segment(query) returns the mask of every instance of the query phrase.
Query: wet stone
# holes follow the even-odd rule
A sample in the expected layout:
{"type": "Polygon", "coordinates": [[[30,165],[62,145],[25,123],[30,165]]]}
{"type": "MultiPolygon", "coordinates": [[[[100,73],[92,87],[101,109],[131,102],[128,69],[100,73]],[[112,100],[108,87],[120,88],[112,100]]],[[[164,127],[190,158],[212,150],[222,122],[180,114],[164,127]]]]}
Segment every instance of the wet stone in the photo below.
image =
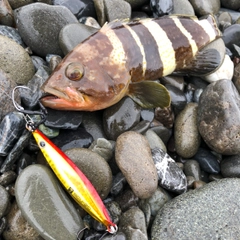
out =
{"type": "Polygon", "coordinates": [[[1,195],[0,202],[0,218],[1,218],[6,214],[6,210],[7,210],[10,203],[9,199],[10,201],[9,195],[5,188],[2,186],[0,186],[0,197],[1,195]]]}
{"type": "Polygon", "coordinates": [[[112,183],[111,191],[110,191],[113,196],[117,196],[120,192],[122,192],[124,187],[126,184],[126,179],[122,173],[120,171],[118,174],[114,176],[112,183]]]}
{"type": "Polygon", "coordinates": [[[211,0],[207,1],[201,0],[190,0],[190,2],[192,5],[197,16],[203,16],[209,14],[214,14],[218,13],[218,12],[220,8],[220,0],[211,0]]]}
{"type": "Polygon", "coordinates": [[[175,14],[186,15],[194,16],[195,14],[194,10],[192,6],[188,0],[173,0],[173,10],[172,8],[171,14],[175,14]]]}
{"type": "Polygon", "coordinates": [[[162,108],[159,107],[155,108],[155,119],[162,123],[166,128],[172,128],[174,121],[174,114],[172,110],[171,105],[170,107],[162,108]]]}
{"type": "Polygon", "coordinates": [[[167,129],[165,126],[161,125],[157,126],[155,126],[149,129],[155,132],[161,139],[164,143],[164,144],[168,144],[167,143],[171,136],[172,132],[172,130],[171,129],[167,129]]]}
{"type": "Polygon", "coordinates": [[[175,141],[175,145],[176,151],[181,157],[185,158],[189,158],[196,154],[197,151],[200,145],[201,139],[200,135],[198,131],[197,122],[197,112],[198,104],[194,103],[188,103],[184,109],[178,114],[176,118],[174,131],[175,141]]]}
{"type": "Polygon", "coordinates": [[[184,172],[186,176],[190,176],[194,177],[195,180],[200,180],[201,178],[201,171],[199,163],[195,160],[193,160],[189,159],[191,160],[186,160],[186,162],[184,164],[184,172]]]}
{"type": "Polygon", "coordinates": [[[165,1],[167,0],[150,0],[150,6],[153,13],[153,17],[159,17],[170,13],[173,9],[173,1],[171,0],[165,1]]]}
{"type": "Polygon", "coordinates": [[[178,193],[182,193],[186,191],[187,187],[187,182],[186,177],[181,169],[173,159],[165,152],[161,149],[160,148],[156,148],[152,150],[152,156],[158,175],[158,181],[159,185],[168,190],[174,192],[178,193]]]}
{"type": "Polygon", "coordinates": [[[118,203],[122,211],[123,212],[124,212],[131,208],[135,206],[137,206],[138,200],[139,200],[137,196],[132,192],[134,191],[128,190],[125,191],[116,197],[115,201],[118,203]]]}
{"type": "Polygon", "coordinates": [[[151,150],[155,148],[160,148],[166,152],[166,147],[164,143],[161,139],[155,132],[150,129],[145,133],[145,136],[147,139],[150,146],[151,150]]]}
{"type": "Polygon", "coordinates": [[[201,169],[202,170],[208,173],[216,174],[220,172],[220,166],[216,156],[211,153],[210,151],[203,148],[199,148],[198,152],[194,155],[193,159],[198,161],[199,165],[200,165],[201,169]]]}
{"type": "Polygon", "coordinates": [[[154,118],[154,110],[152,109],[142,109],[140,115],[141,113],[141,119],[144,120],[151,122],[154,118]]]}
{"type": "Polygon", "coordinates": [[[145,137],[138,133],[131,131],[129,131],[122,134],[117,138],[115,152],[116,163],[125,177],[128,183],[133,191],[137,197],[142,198],[148,198],[153,194],[157,187],[157,174],[156,169],[153,162],[149,145],[145,137]]]}
{"type": "Polygon", "coordinates": [[[234,156],[224,157],[220,164],[221,169],[221,173],[223,176],[224,177],[229,177],[233,178],[235,177],[239,178],[240,176],[240,155],[232,155],[234,156]]]}
{"type": "Polygon", "coordinates": [[[96,32],[98,31],[98,29],[79,23],[73,23],[67,25],[62,28],[59,34],[59,43],[62,50],[65,55],[71,51],[75,47],[80,43],[96,32]]]}
{"type": "Polygon", "coordinates": [[[70,10],[65,7],[59,6],[53,6],[41,3],[34,3],[17,9],[15,12],[15,17],[17,24],[18,29],[21,36],[26,44],[38,55],[44,57],[50,53],[59,55],[63,55],[58,42],[58,36],[61,29],[66,25],[70,23],[77,23],[76,17],[72,14],[70,10]]]}
{"type": "Polygon", "coordinates": [[[44,240],[26,220],[22,214],[20,209],[19,209],[17,204],[15,200],[11,207],[10,211],[6,217],[7,223],[7,227],[3,233],[4,240],[44,240]]]}
{"type": "Polygon", "coordinates": [[[81,219],[79,216],[77,211],[70,200],[59,184],[56,177],[48,167],[36,164],[30,166],[25,169],[18,178],[16,184],[15,191],[17,203],[24,217],[44,239],[57,239],[61,240],[71,239],[75,240],[78,231],[84,227],[81,219]]]}
{"type": "Polygon", "coordinates": [[[17,176],[15,172],[13,171],[6,171],[8,172],[4,172],[0,177],[0,185],[5,187],[12,183],[16,180],[17,176]]]}
{"type": "Polygon", "coordinates": [[[0,36],[0,58],[2,59],[0,62],[0,69],[1,69],[9,75],[10,79],[14,79],[14,82],[15,80],[17,84],[25,84],[33,77],[34,73],[34,66],[28,53],[24,50],[25,49],[13,40],[5,36],[1,35],[0,36]]]}
{"type": "Polygon", "coordinates": [[[240,179],[227,178],[225,179],[209,183],[199,189],[188,192],[175,198],[164,205],[158,213],[154,221],[151,232],[152,239],[196,239],[196,236],[201,236],[201,239],[211,239],[214,235],[216,239],[229,239],[229,235],[233,239],[240,239],[239,225],[240,209],[238,204],[240,199],[239,197],[240,191],[239,189],[240,179]]]}
{"type": "Polygon", "coordinates": [[[8,114],[4,117],[4,118],[0,124],[0,155],[2,156],[6,156],[10,151],[13,147],[23,132],[23,131],[25,127],[25,121],[24,116],[22,113],[16,112],[12,112],[8,114]]]}
{"type": "Polygon", "coordinates": [[[213,83],[208,86],[201,95],[198,110],[198,128],[201,135],[204,140],[208,145],[212,149],[218,153],[226,155],[231,155],[240,153],[239,145],[240,143],[240,133],[239,131],[240,125],[239,121],[240,117],[239,105],[240,106],[239,98],[239,94],[237,90],[232,81],[228,80],[220,80],[213,83]]]}
{"type": "Polygon", "coordinates": [[[103,124],[104,130],[109,140],[116,140],[119,135],[124,132],[129,130],[137,124],[140,120],[140,113],[141,109],[140,106],[135,103],[131,98],[127,97],[126,97],[114,105],[104,110],[103,115],[103,124]]]}
{"type": "Polygon", "coordinates": [[[73,148],[66,151],[65,152],[65,153],[79,168],[86,176],[90,181],[97,191],[99,195],[102,199],[105,199],[109,193],[111,188],[112,180],[112,173],[110,168],[106,161],[99,155],[97,153],[90,151],[92,150],[81,148],[73,148]]]}
{"type": "Polygon", "coordinates": [[[80,127],[81,128],[75,129],[77,130],[66,129],[64,130],[62,129],[57,137],[52,139],[52,142],[60,148],[61,148],[62,151],[65,151],[72,148],[88,148],[91,144],[93,142],[93,138],[92,137],[85,129],[80,127]]]}
{"type": "Polygon", "coordinates": [[[134,207],[130,209],[122,214],[121,219],[119,225],[119,231],[121,231],[126,235],[127,239],[133,239],[146,240],[148,239],[147,234],[146,224],[144,214],[138,207],[134,207]]]}

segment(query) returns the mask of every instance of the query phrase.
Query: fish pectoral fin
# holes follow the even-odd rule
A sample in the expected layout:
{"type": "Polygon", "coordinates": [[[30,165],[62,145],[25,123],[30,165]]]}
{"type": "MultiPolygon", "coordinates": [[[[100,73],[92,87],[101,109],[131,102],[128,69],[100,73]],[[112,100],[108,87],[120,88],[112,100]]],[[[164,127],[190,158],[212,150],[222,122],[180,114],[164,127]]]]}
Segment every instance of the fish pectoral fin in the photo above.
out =
{"type": "Polygon", "coordinates": [[[215,70],[219,67],[221,63],[221,59],[220,54],[216,49],[208,49],[200,51],[197,54],[191,62],[187,64],[187,66],[182,69],[176,71],[173,73],[177,73],[190,75],[197,76],[201,76],[209,74],[215,70]]]}
{"type": "Polygon", "coordinates": [[[157,82],[151,81],[140,81],[142,82],[131,83],[129,86],[129,90],[127,95],[130,97],[143,108],[168,107],[170,104],[171,98],[170,100],[170,95],[167,89],[161,84],[157,82]]]}

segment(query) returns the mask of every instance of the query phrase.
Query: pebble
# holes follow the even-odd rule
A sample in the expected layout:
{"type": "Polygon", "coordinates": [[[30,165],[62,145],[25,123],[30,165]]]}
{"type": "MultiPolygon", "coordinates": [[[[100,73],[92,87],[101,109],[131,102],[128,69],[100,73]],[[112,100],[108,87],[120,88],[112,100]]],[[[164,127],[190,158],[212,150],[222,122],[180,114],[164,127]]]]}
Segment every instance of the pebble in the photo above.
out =
{"type": "Polygon", "coordinates": [[[7,214],[8,207],[10,206],[10,198],[8,193],[4,187],[0,185],[0,196],[1,194],[0,203],[0,218],[1,218],[7,214]]]}
{"type": "Polygon", "coordinates": [[[148,4],[149,1],[147,0],[124,0],[130,4],[132,8],[135,8],[140,7],[146,4],[148,4]]]}
{"type": "Polygon", "coordinates": [[[2,59],[0,62],[0,69],[9,74],[10,79],[14,79],[14,80],[17,84],[21,84],[26,85],[29,80],[33,77],[34,73],[34,66],[28,53],[24,50],[25,49],[13,40],[5,36],[1,35],[0,36],[0,59],[2,59]]]}
{"type": "Polygon", "coordinates": [[[71,51],[75,47],[80,43],[86,39],[91,35],[98,31],[98,29],[79,23],[72,23],[67,25],[62,28],[59,34],[59,43],[60,47],[64,54],[65,55],[71,51]]]}
{"type": "Polygon", "coordinates": [[[13,171],[7,171],[3,173],[0,177],[0,185],[6,187],[11,184],[14,183],[17,177],[16,173],[13,171]]]}
{"type": "Polygon", "coordinates": [[[38,55],[44,57],[48,54],[55,54],[63,56],[63,54],[60,48],[58,41],[58,36],[61,29],[66,25],[70,23],[76,23],[78,22],[75,16],[71,12],[70,10],[65,7],[59,6],[53,6],[41,3],[33,3],[17,9],[15,12],[15,18],[17,23],[17,27],[22,38],[27,45],[38,55]]]}
{"type": "Polygon", "coordinates": [[[200,239],[229,239],[229,235],[233,239],[240,239],[240,234],[238,226],[239,225],[240,209],[238,204],[240,191],[239,190],[240,179],[235,178],[227,178],[225,179],[209,183],[199,189],[188,192],[175,198],[164,205],[158,213],[154,221],[151,231],[151,240],[164,239],[196,239],[201,235],[200,239]]]}
{"type": "Polygon", "coordinates": [[[116,143],[115,154],[116,162],[121,171],[126,178],[127,181],[133,191],[137,197],[144,199],[150,197],[155,191],[157,187],[157,180],[158,182],[157,172],[153,162],[149,145],[145,137],[138,133],[132,131],[128,131],[118,136],[116,143]]]}
{"type": "Polygon", "coordinates": [[[174,134],[175,138],[175,145],[176,151],[181,157],[186,158],[190,158],[195,155],[199,147],[201,142],[201,138],[199,132],[198,133],[197,120],[197,112],[198,104],[194,103],[188,103],[184,109],[177,115],[175,122],[174,134]]]}
{"type": "Polygon", "coordinates": [[[194,16],[195,14],[193,7],[189,1],[187,0],[173,0],[173,8],[171,12],[171,14],[175,14],[186,15],[194,16]]]}
{"type": "Polygon", "coordinates": [[[206,183],[206,182],[199,180],[195,181],[193,183],[193,189],[197,189],[202,187],[207,184],[206,183]]]}
{"type": "Polygon", "coordinates": [[[152,109],[142,109],[140,115],[141,113],[141,119],[149,122],[152,122],[154,118],[154,110],[152,109]]]}
{"type": "Polygon", "coordinates": [[[166,152],[166,147],[164,143],[161,139],[153,130],[149,129],[144,135],[148,141],[149,144],[152,151],[155,148],[159,148],[166,152]]]}
{"type": "Polygon", "coordinates": [[[131,17],[131,5],[127,2],[123,0],[104,0],[104,9],[108,22],[110,22],[114,20],[119,20],[130,19],[131,17]]]}
{"type": "Polygon", "coordinates": [[[203,16],[209,14],[217,14],[220,8],[220,0],[211,0],[207,1],[201,0],[190,0],[190,2],[192,5],[197,16],[203,16]]]}
{"type": "MultiPolygon", "coordinates": [[[[10,4],[13,9],[19,8],[26,5],[31,4],[35,2],[37,1],[34,0],[8,0],[10,4]]],[[[48,4],[52,4],[52,0],[36,0],[38,1],[36,2],[40,2],[48,4]]]]}
{"type": "Polygon", "coordinates": [[[127,239],[133,239],[146,240],[148,239],[147,234],[146,224],[144,215],[142,211],[137,207],[134,207],[130,209],[123,213],[119,224],[119,231],[121,231],[125,234],[127,239]]]}
{"type": "Polygon", "coordinates": [[[94,152],[95,152],[101,156],[108,162],[113,156],[115,144],[115,142],[111,141],[111,142],[104,138],[99,138],[93,142],[92,143],[89,148],[91,150],[94,152]]]}
{"type": "Polygon", "coordinates": [[[201,171],[200,166],[198,162],[198,161],[191,159],[187,160],[184,164],[184,172],[186,176],[190,176],[194,177],[195,180],[200,180],[201,178],[201,171]]]}
{"type": "Polygon", "coordinates": [[[170,129],[168,129],[162,125],[158,125],[160,126],[155,126],[151,128],[150,129],[156,133],[161,139],[164,143],[166,145],[171,136],[172,132],[172,130],[170,129]]]}
{"type": "Polygon", "coordinates": [[[232,81],[228,80],[220,80],[211,84],[205,89],[201,95],[198,110],[198,128],[201,135],[204,140],[208,145],[212,149],[218,153],[230,155],[236,154],[240,153],[239,145],[240,143],[240,139],[238,130],[240,126],[239,125],[240,112],[239,109],[239,94],[232,81]]]}
{"type": "Polygon", "coordinates": [[[139,124],[140,118],[140,113],[141,109],[139,105],[134,102],[131,98],[127,97],[126,97],[114,105],[104,110],[103,115],[103,127],[108,139],[112,140],[116,140],[119,135],[129,130],[133,127],[137,125],[138,122],[139,124]]]}
{"type": "Polygon", "coordinates": [[[172,128],[174,123],[175,116],[173,111],[172,110],[171,106],[163,108],[159,107],[155,108],[155,115],[154,115],[156,120],[157,120],[161,123],[167,128],[172,128]]]}
{"type": "Polygon", "coordinates": [[[24,217],[16,202],[17,201],[14,201],[11,207],[10,211],[6,217],[6,219],[8,223],[7,227],[3,233],[4,240],[43,240],[43,239],[28,222],[24,217]]]}
{"type": "Polygon", "coordinates": [[[150,7],[153,13],[153,17],[159,17],[170,13],[171,11],[172,13],[173,7],[173,0],[150,0],[150,7]]]}
{"type": "Polygon", "coordinates": [[[233,178],[235,177],[239,178],[240,176],[240,155],[234,155],[232,156],[224,157],[222,161],[220,162],[221,174],[226,178],[233,178]]]}
{"type": "Polygon", "coordinates": [[[10,113],[6,115],[3,119],[0,124],[0,155],[3,156],[9,155],[8,154],[22,134],[24,129],[25,129],[25,121],[24,116],[22,113],[16,112],[10,112],[10,113]]]}
{"type": "Polygon", "coordinates": [[[126,179],[122,173],[120,171],[117,175],[116,173],[116,176],[114,176],[112,184],[111,191],[110,191],[113,196],[115,196],[119,194],[119,193],[123,191],[123,189],[126,184],[126,179]]]}
{"type": "Polygon", "coordinates": [[[155,166],[157,170],[158,177],[158,181],[159,185],[168,190],[179,194],[185,192],[187,188],[187,182],[186,177],[183,172],[182,170],[170,156],[160,148],[156,148],[152,150],[152,155],[155,166]]]}
{"type": "Polygon", "coordinates": [[[14,26],[15,24],[14,18],[13,16],[13,12],[11,7],[8,1],[9,0],[3,0],[2,2],[1,0],[0,11],[0,24],[8,26],[14,26]]]}
{"type": "Polygon", "coordinates": [[[55,176],[49,168],[38,164],[35,164],[25,168],[16,181],[15,192],[17,203],[24,217],[39,234],[46,240],[55,239],[61,240],[71,239],[75,240],[78,231],[84,227],[81,219],[77,211],[67,195],[60,185],[55,176]]]}
{"type": "Polygon", "coordinates": [[[99,155],[97,153],[90,151],[92,150],[81,148],[73,148],[66,151],[65,152],[65,153],[79,168],[86,176],[90,181],[97,191],[99,195],[102,199],[105,199],[109,193],[111,188],[112,180],[112,173],[110,168],[106,161],[99,155]]]}
{"type": "Polygon", "coordinates": [[[233,10],[239,10],[240,8],[240,2],[237,0],[221,0],[221,5],[226,8],[233,10]]]}
{"type": "Polygon", "coordinates": [[[216,174],[220,172],[220,166],[218,161],[216,155],[212,154],[210,151],[203,148],[199,148],[197,153],[194,155],[193,159],[198,161],[199,165],[200,165],[201,169],[202,170],[208,173],[212,174],[216,174]]]}
{"type": "Polygon", "coordinates": [[[107,19],[104,9],[105,9],[104,4],[104,0],[93,0],[97,16],[98,21],[101,27],[102,26],[103,26],[107,20],[107,19]]]}

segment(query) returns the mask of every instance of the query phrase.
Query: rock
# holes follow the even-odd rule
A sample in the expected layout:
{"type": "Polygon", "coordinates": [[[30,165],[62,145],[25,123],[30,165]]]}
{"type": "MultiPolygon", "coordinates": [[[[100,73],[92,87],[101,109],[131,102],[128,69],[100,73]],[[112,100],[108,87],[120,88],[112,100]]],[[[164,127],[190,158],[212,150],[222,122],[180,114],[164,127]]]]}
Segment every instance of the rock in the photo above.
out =
{"type": "Polygon", "coordinates": [[[222,177],[229,178],[227,177],[232,178],[236,177],[239,178],[240,176],[240,155],[234,155],[232,156],[224,157],[222,161],[220,163],[221,170],[221,174],[224,176],[222,177]]]}
{"type": "Polygon", "coordinates": [[[113,196],[114,196],[118,195],[121,191],[122,192],[124,187],[126,183],[126,179],[122,173],[120,171],[118,174],[117,173],[113,179],[112,184],[111,191],[110,191],[113,196]]]}
{"type": "Polygon", "coordinates": [[[66,25],[70,23],[77,23],[76,17],[72,14],[70,10],[65,7],[59,6],[53,6],[41,3],[35,3],[17,9],[15,12],[15,18],[17,23],[17,27],[21,36],[26,44],[38,55],[44,57],[48,54],[55,54],[63,56],[63,54],[61,50],[58,42],[58,38],[60,30],[66,25]]]}
{"type": "Polygon", "coordinates": [[[10,205],[10,197],[8,193],[4,187],[0,185],[0,196],[1,194],[0,203],[0,218],[1,218],[6,215],[7,212],[6,212],[8,208],[10,205]]]}
{"type": "Polygon", "coordinates": [[[169,1],[163,0],[150,0],[150,7],[153,13],[153,17],[158,17],[171,13],[171,12],[173,9],[173,0],[167,0],[169,1]]]}
{"type": "Polygon", "coordinates": [[[141,112],[141,116],[142,120],[143,120],[147,121],[152,122],[152,121],[154,118],[154,110],[152,109],[142,109],[141,112]]]}
{"type": "Polygon", "coordinates": [[[71,51],[75,47],[80,43],[86,39],[91,35],[98,31],[98,29],[79,23],[74,23],[66,25],[62,28],[59,34],[59,41],[60,47],[65,55],[71,51]]]}
{"type": "Polygon", "coordinates": [[[196,0],[190,0],[190,2],[192,5],[197,16],[203,16],[209,14],[217,14],[220,8],[220,0],[210,0],[206,2],[207,1],[201,0],[202,1],[196,0]]]}
{"type": "Polygon", "coordinates": [[[233,76],[234,69],[234,65],[232,61],[228,55],[225,55],[224,60],[220,67],[214,72],[209,75],[203,76],[202,78],[208,82],[211,83],[215,81],[217,81],[221,79],[227,79],[231,80],[233,76]]]}
{"type": "Polygon", "coordinates": [[[75,239],[79,230],[83,228],[83,223],[77,211],[70,200],[59,184],[56,177],[48,167],[36,164],[25,168],[16,181],[15,191],[17,203],[24,217],[44,239],[59,239],[57,240],[75,239]]]}
{"type": "Polygon", "coordinates": [[[155,132],[161,139],[164,143],[166,145],[170,138],[172,134],[172,130],[171,129],[167,129],[167,128],[161,125],[157,126],[155,126],[150,129],[151,130],[155,132]]]}
{"type": "Polygon", "coordinates": [[[11,184],[14,183],[17,177],[16,173],[13,171],[7,171],[3,173],[0,177],[0,185],[6,187],[11,184]]]}
{"type": "Polygon", "coordinates": [[[137,125],[137,124],[140,120],[140,111],[141,109],[139,105],[134,102],[131,98],[127,97],[126,97],[114,105],[104,110],[103,115],[103,127],[108,139],[112,140],[116,140],[118,136],[126,131],[130,130],[133,127],[137,125]]]}
{"type": "MultiPolygon", "coordinates": [[[[26,5],[31,4],[35,2],[37,1],[34,0],[8,0],[10,4],[13,9],[19,8],[26,5]]],[[[36,0],[38,1],[36,2],[40,2],[48,4],[52,4],[52,0],[36,0]]]]}
{"type": "Polygon", "coordinates": [[[159,185],[168,190],[174,192],[178,193],[182,193],[186,191],[187,189],[187,182],[186,177],[183,172],[182,170],[170,156],[160,148],[156,148],[152,150],[152,155],[155,166],[157,170],[158,176],[158,181],[159,185]]]}
{"type": "Polygon", "coordinates": [[[10,211],[7,216],[7,218],[8,226],[3,233],[3,236],[5,240],[44,240],[27,221],[26,221],[17,205],[16,201],[15,200],[11,207],[10,211]]]}
{"type": "Polygon", "coordinates": [[[230,80],[220,80],[213,83],[208,86],[201,95],[198,110],[198,128],[201,135],[204,140],[210,148],[219,153],[227,155],[231,155],[240,153],[239,145],[240,141],[239,131],[238,130],[240,126],[239,121],[240,114],[239,107],[239,94],[237,90],[233,84],[230,80]]]}
{"type": "Polygon", "coordinates": [[[155,119],[159,121],[161,123],[167,128],[172,128],[174,121],[174,114],[172,110],[171,106],[163,108],[159,107],[155,108],[155,119]]]}
{"type": "Polygon", "coordinates": [[[23,47],[18,44],[13,40],[5,36],[0,35],[0,58],[2,59],[0,62],[0,69],[7,73],[10,78],[10,79],[14,79],[14,81],[18,84],[25,84],[33,77],[34,73],[34,66],[29,55],[28,54],[23,48],[23,47]]]}
{"type": "Polygon", "coordinates": [[[119,205],[122,211],[123,212],[124,212],[131,208],[136,207],[139,199],[138,198],[131,190],[127,190],[125,191],[118,196],[117,196],[115,200],[119,205]]]}
{"type": "Polygon", "coordinates": [[[221,0],[221,5],[226,8],[233,10],[239,10],[240,6],[240,2],[237,0],[221,0]]]}
{"type": "Polygon", "coordinates": [[[167,152],[166,147],[164,143],[161,139],[155,132],[150,129],[144,134],[144,135],[147,139],[150,146],[151,150],[155,148],[160,148],[164,151],[167,152]]]}
{"type": "Polygon", "coordinates": [[[131,7],[129,3],[123,0],[103,0],[105,9],[105,13],[107,17],[108,22],[110,22],[114,20],[129,19],[131,18],[131,7]]]}
{"type": "Polygon", "coordinates": [[[122,134],[117,138],[115,152],[116,163],[125,177],[128,183],[133,191],[137,197],[144,199],[150,197],[155,191],[157,187],[157,174],[156,169],[153,162],[149,146],[147,141],[142,135],[131,131],[129,131],[122,134]]]}
{"type": "Polygon", "coordinates": [[[240,234],[238,226],[239,225],[240,209],[238,204],[240,191],[239,189],[240,179],[233,179],[229,178],[209,183],[199,189],[188,192],[179,196],[168,202],[161,208],[156,217],[152,226],[151,233],[151,240],[170,239],[174,240],[196,239],[201,235],[200,239],[229,239],[229,235],[233,239],[240,239],[240,234]]]}
{"type": "Polygon", "coordinates": [[[119,230],[126,234],[127,239],[131,239],[146,240],[148,239],[147,235],[147,231],[146,227],[145,218],[143,212],[137,207],[133,207],[135,208],[132,208],[122,214],[121,219],[119,225],[119,230]]]}
{"type": "Polygon", "coordinates": [[[124,0],[127,2],[131,5],[132,8],[134,8],[142,6],[145,4],[148,4],[149,1],[147,0],[124,0]]]}
{"type": "Polygon", "coordinates": [[[105,10],[104,4],[104,0],[93,0],[97,16],[98,21],[101,26],[105,25],[104,24],[107,20],[107,18],[104,10],[105,10]]]}
{"type": "Polygon", "coordinates": [[[101,156],[96,153],[91,151],[92,150],[81,148],[73,148],[66,151],[65,152],[68,157],[73,161],[86,176],[90,181],[95,188],[102,199],[105,199],[109,193],[111,188],[112,180],[112,173],[110,168],[107,163],[101,156]]]}
{"type": "Polygon", "coordinates": [[[184,172],[186,176],[190,176],[194,177],[195,180],[200,180],[201,178],[201,171],[199,163],[195,160],[189,159],[191,160],[187,160],[184,164],[184,172]]]}
{"type": "Polygon", "coordinates": [[[1,0],[0,9],[0,24],[4,25],[11,26],[13,27],[15,24],[14,18],[13,16],[13,12],[11,7],[8,1],[9,0],[3,0],[2,2],[1,0]]]}
{"type": "Polygon", "coordinates": [[[173,8],[171,12],[171,14],[175,14],[186,15],[194,16],[195,14],[194,10],[192,6],[188,0],[173,0],[173,8]]]}
{"type": "Polygon", "coordinates": [[[186,158],[190,158],[195,155],[200,145],[201,139],[200,135],[198,131],[197,122],[197,111],[198,105],[195,103],[188,103],[184,109],[178,114],[176,119],[175,122],[174,134],[175,138],[175,145],[176,151],[181,157],[186,158]]]}

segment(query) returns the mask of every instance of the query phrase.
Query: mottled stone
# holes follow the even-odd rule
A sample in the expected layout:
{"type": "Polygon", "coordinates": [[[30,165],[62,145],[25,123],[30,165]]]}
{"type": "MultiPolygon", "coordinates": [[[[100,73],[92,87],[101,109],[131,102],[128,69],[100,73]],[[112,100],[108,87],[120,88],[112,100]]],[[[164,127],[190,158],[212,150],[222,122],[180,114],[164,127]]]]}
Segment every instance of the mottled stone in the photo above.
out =
{"type": "Polygon", "coordinates": [[[174,240],[198,239],[200,235],[200,239],[240,239],[239,225],[240,209],[239,205],[240,197],[240,188],[239,190],[240,179],[233,179],[229,178],[209,183],[199,189],[191,191],[181,195],[166,203],[159,211],[154,221],[151,232],[151,240],[169,239],[174,240]]]}
{"type": "Polygon", "coordinates": [[[83,228],[83,223],[77,211],[70,200],[59,184],[56,177],[49,168],[37,164],[26,167],[17,180],[15,190],[17,203],[24,217],[44,239],[49,240],[55,239],[62,240],[70,239],[75,240],[79,230],[83,228]]]}
{"type": "Polygon", "coordinates": [[[174,114],[171,107],[172,106],[163,108],[159,107],[155,108],[155,119],[159,121],[161,123],[167,128],[172,128],[174,121],[174,114]]]}
{"type": "Polygon", "coordinates": [[[97,153],[90,151],[92,150],[81,148],[74,148],[70,149],[65,152],[68,157],[73,161],[86,176],[90,181],[93,185],[102,199],[105,199],[110,191],[112,182],[112,173],[110,168],[106,161],[99,155],[97,153]]]}
{"type": "Polygon", "coordinates": [[[15,182],[15,181],[17,177],[16,173],[13,171],[7,171],[3,173],[0,177],[0,185],[5,187],[15,182]]]}
{"type": "Polygon", "coordinates": [[[14,79],[14,81],[18,84],[25,84],[33,77],[34,73],[34,66],[30,57],[23,47],[17,43],[13,40],[5,36],[0,35],[0,69],[9,74],[10,79],[14,79]]]}
{"type": "Polygon", "coordinates": [[[197,112],[198,104],[194,103],[188,103],[184,109],[177,116],[175,122],[174,134],[175,138],[175,145],[176,151],[181,157],[186,158],[190,158],[195,155],[199,147],[201,140],[197,125],[197,112]]]}
{"type": "Polygon", "coordinates": [[[221,173],[223,176],[224,177],[235,177],[239,178],[240,176],[240,155],[232,155],[234,156],[224,157],[223,159],[220,163],[221,173]]]}
{"type": "Polygon", "coordinates": [[[158,175],[158,179],[159,185],[168,190],[174,192],[178,193],[182,193],[186,191],[187,187],[187,182],[186,177],[181,169],[171,157],[165,152],[161,149],[160,148],[156,148],[152,150],[152,155],[155,166],[157,170],[158,175]]]}
{"type": "Polygon", "coordinates": [[[140,198],[147,198],[151,196],[155,191],[157,187],[157,173],[152,158],[150,148],[146,139],[146,138],[135,132],[129,131],[122,134],[117,138],[115,152],[116,163],[126,178],[134,193],[140,198]]]}
{"type": "Polygon", "coordinates": [[[7,227],[3,233],[4,240],[44,240],[26,220],[22,214],[20,209],[19,209],[17,204],[15,200],[11,207],[10,211],[6,217],[6,219],[8,223],[7,227]]]}
{"type": "Polygon", "coordinates": [[[122,214],[121,219],[119,225],[119,231],[121,231],[126,234],[127,239],[131,239],[146,240],[148,239],[147,235],[147,231],[146,227],[145,218],[143,213],[138,207],[134,207],[130,209],[122,214]]]}
{"type": "Polygon", "coordinates": [[[165,0],[150,0],[150,7],[153,13],[153,17],[159,17],[165,15],[170,14],[173,8],[173,0],[163,1],[165,0]]]}
{"type": "Polygon", "coordinates": [[[209,85],[203,92],[200,99],[198,110],[198,128],[201,135],[204,140],[208,145],[212,149],[219,153],[227,155],[237,154],[240,153],[240,147],[239,149],[240,139],[239,131],[240,125],[239,121],[240,117],[240,112],[239,108],[240,104],[239,100],[240,96],[236,88],[230,80],[220,80],[209,85]]]}

